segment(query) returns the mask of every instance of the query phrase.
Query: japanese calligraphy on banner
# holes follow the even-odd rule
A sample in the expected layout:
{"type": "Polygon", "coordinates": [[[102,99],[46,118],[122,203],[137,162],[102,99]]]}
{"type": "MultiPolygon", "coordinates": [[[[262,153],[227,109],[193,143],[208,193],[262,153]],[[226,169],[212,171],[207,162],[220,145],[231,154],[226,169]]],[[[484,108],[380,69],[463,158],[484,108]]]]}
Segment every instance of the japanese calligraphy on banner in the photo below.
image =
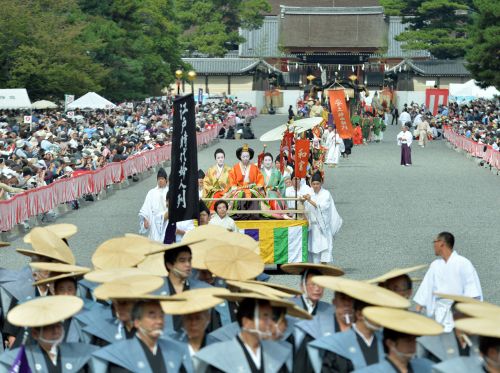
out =
{"type": "Polygon", "coordinates": [[[328,90],[330,106],[333,115],[334,121],[337,131],[339,135],[342,139],[351,138],[353,137],[353,130],[352,125],[350,119],[350,114],[348,109],[345,98],[345,93],[343,89],[337,90],[328,90]]]}
{"type": "Polygon", "coordinates": [[[309,156],[310,146],[310,141],[306,139],[298,139],[295,143],[295,177],[301,178],[305,178],[307,174],[307,168],[309,156]]]}
{"type": "Polygon", "coordinates": [[[197,150],[195,114],[195,106],[193,94],[178,97],[174,102],[174,115],[172,141],[171,168],[169,192],[169,222],[171,223],[198,218],[199,212],[197,150]]]}

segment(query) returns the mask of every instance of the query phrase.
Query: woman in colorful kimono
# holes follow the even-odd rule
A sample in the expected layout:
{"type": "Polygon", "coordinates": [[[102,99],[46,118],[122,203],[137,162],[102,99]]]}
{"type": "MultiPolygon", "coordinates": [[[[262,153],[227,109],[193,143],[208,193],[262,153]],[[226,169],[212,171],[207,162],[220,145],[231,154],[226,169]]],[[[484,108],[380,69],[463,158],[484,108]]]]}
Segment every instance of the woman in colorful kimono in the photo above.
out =
{"type": "MultiPolygon", "coordinates": [[[[264,179],[266,194],[267,198],[280,198],[284,196],[285,190],[285,184],[283,176],[279,170],[273,167],[273,156],[269,153],[265,153],[263,159],[263,166],[261,171],[264,179]]],[[[284,201],[275,201],[269,201],[270,205],[273,210],[281,210],[286,208],[286,205],[284,201]]],[[[281,215],[280,215],[276,216],[281,218],[281,215]]]]}
{"type": "MultiPolygon", "coordinates": [[[[229,181],[229,173],[231,170],[230,166],[225,165],[225,153],[223,149],[218,148],[214,153],[214,157],[216,161],[216,164],[208,169],[206,174],[203,180],[203,198],[222,198],[228,187],[229,181]]],[[[214,201],[207,204],[213,212],[214,201]]]]}

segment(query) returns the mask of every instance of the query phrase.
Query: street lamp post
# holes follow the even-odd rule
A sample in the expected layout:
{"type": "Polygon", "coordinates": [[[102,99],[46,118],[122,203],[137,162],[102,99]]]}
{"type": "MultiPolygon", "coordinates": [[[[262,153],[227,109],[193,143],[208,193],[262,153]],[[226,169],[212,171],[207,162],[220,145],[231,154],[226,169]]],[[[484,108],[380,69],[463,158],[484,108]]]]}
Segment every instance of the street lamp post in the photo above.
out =
{"type": "Polygon", "coordinates": [[[180,95],[180,88],[181,80],[183,76],[183,71],[180,69],[179,69],[175,71],[176,80],[177,90],[177,95],[180,95]]]}
{"type": "Polygon", "coordinates": [[[192,71],[189,71],[187,75],[188,79],[190,82],[191,86],[191,90],[194,95],[194,80],[195,80],[197,75],[195,71],[191,70],[192,71]]]}

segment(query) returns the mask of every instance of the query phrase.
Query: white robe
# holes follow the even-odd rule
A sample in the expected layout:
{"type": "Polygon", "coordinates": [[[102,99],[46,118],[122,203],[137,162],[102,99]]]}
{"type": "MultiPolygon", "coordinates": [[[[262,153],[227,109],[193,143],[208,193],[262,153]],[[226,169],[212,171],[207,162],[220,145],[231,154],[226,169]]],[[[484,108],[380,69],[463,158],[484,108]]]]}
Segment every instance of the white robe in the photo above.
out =
{"type": "Polygon", "coordinates": [[[234,220],[230,217],[227,215],[222,219],[220,218],[218,214],[214,214],[211,218],[209,222],[209,224],[221,226],[228,230],[229,231],[233,232],[237,232],[238,230],[234,220]]]}
{"type": "Polygon", "coordinates": [[[328,134],[327,143],[328,151],[325,162],[327,164],[338,164],[340,158],[341,152],[345,151],[344,143],[341,137],[334,131],[333,131],[328,134]]]}
{"type": "MultiPolygon", "coordinates": [[[[187,232],[194,229],[194,220],[187,220],[183,221],[180,221],[176,223],[176,229],[181,230],[187,232]]],[[[176,242],[180,242],[182,239],[184,235],[178,234],[176,234],[176,242]]]]}
{"type": "MultiPolygon", "coordinates": [[[[306,183],[305,179],[301,179],[300,182],[299,188],[296,193],[294,186],[286,187],[285,192],[285,197],[289,198],[302,197],[307,194],[311,195],[314,193],[312,189],[306,183]]],[[[295,209],[295,201],[286,201],[288,209],[295,209]]]]}
{"type": "Polygon", "coordinates": [[[309,233],[308,250],[311,257],[316,258],[315,262],[325,262],[329,263],[333,262],[333,243],[334,237],[340,229],[343,221],[336,209],[332,196],[330,192],[322,188],[317,194],[313,191],[311,195],[311,199],[318,207],[314,207],[310,202],[304,202],[309,223],[309,233]]]}
{"type": "Polygon", "coordinates": [[[402,144],[406,144],[410,147],[412,143],[413,139],[413,137],[410,131],[403,132],[405,131],[400,131],[397,136],[397,140],[398,146],[401,146],[402,144]]]}
{"type": "Polygon", "coordinates": [[[162,236],[163,214],[167,211],[166,200],[166,195],[168,191],[168,187],[160,188],[157,186],[149,191],[139,212],[140,226],[140,234],[147,234],[150,239],[162,242],[164,237],[164,230],[162,236]],[[144,219],[148,219],[150,226],[147,230],[144,226],[144,219]]]}
{"type": "Polygon", "coordinates": [[[434,318],[445,326],[445,331],[450,331],[453,327],[453,321],[450,308],[453,302],[445,299],[439,299],[434,293],[440,293],[460,295],[475,298],[482,300],[483,298],[480,282],[476,271],[471,262],[466,258],[453,251],[447,262],[441,258],[434,260],[427,271],[421,284],[414,297],[414,301],[421,306],[425,307],[427,315],[434,318]]]}

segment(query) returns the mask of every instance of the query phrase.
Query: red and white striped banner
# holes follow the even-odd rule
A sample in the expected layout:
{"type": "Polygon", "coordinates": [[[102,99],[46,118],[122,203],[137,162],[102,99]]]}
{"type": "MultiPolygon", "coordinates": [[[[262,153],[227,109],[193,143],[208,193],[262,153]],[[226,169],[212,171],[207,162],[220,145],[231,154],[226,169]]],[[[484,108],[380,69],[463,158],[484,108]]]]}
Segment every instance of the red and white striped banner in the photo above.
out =
{"type": "Polygon", "coordinates": [[[489,145],[479,144],[472,140],[455,132],[448,126],[443,127],[445,139],[457,148],[461,149],[475,157],[482,159],[496,169],[500,169],[500,152],[495,150],[489,145]]]}
{"type": "MultiPolygon", "coordinates": [[[[74,176],[70,178],[57,180],[51,184],[14,195],[11,199],[0,201],[0,232],[11,230],[14,226],[34,216],[47,212],[61,204],[75,200],[87,194],[96,194],[102,191],[106,186],[121,182],[129,176],[142,173],[153,167],[170,159],[171,145],[167,144],[160,147],[131,156],[124,161],[111,163],[95,171],[77,171],[74,176]]],[[[197,133],[197,146],[208,144],[216,138],[222,125],[218,124],[212,128],[203,132],[197,133]]],[[[256,116],[256,107],[240,111],[239,116],[256,116]]],[[[234,118],[227,118],[223,123],[234,124],[234,118]]]]}

